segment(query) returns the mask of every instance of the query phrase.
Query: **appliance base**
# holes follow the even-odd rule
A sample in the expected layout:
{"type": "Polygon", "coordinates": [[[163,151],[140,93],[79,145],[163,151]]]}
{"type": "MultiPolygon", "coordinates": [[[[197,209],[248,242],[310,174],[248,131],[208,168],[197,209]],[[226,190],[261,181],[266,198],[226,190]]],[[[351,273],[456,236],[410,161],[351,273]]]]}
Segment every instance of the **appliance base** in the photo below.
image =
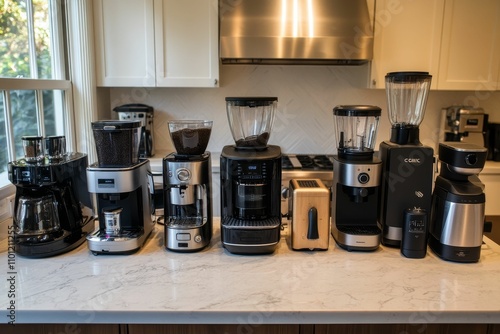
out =
{"type": "Polygon", "coordinates": [[[211,229],[209,228],[209,222],[206,222],[205,225],[198,227],[191,227],[177,228],[165,226],[164,233],[165,246],[167,250],[178,252],[195,252],[203,249],[210,244],[211,236],[211,229]]]}
{"type": "Polygon", "coordinates": [[[64,231],[63,235],[51,241],[37,243],[18,241],[15,245],[15,252],[19,255],[30,258],[40,258],[49,257],[65,253],[75,249],[85,242],[87,235],[93,230],[93,225],[89,221],[78,231],[68,232],[70,231],[64,231]]]}
{"type": "Polygon", "coordinates": [[[270,254],[274,252],[277,247],[278,243],[279,242],[267,244],[249,244],[251,245],[243,244],[231,244],[222,242],[224,248],[228,250],[230,253],[240,255],[257,255],[270,254]]]}
{"type": "Polygon", "coordinates": [[[348,251],[373,251],[379,248],[381,236],[381,231],[376,226],[349,226],[345,227],[332,224],[332,235],[338,246],[348,251]],[[352,231],[350,232],[342,231],[345,229],[352,231]]]}
{"type": "Polygon", "coordinates": [[[135,253],[137,251],[142,247],[151,233],[151,231],[146,235],[142,229],[138,230],[134,230],[127,233],[123,233],[117,236],[110,236],[106,234],[104,230],[97,230],[87,236],[87,242],[89,250],[95,255],[103,254],[110,255],[122,255],[135,253]]]}
{"type": "Polygon", "coordinates": [[[474,263],[479,261],[480,257],[481,246],[471,247],[460,247],[447,245],[443,244],[432,235],[429,235],[428,244],[432,251],[442,259],[448,261],[466,263],[474,263]]]}

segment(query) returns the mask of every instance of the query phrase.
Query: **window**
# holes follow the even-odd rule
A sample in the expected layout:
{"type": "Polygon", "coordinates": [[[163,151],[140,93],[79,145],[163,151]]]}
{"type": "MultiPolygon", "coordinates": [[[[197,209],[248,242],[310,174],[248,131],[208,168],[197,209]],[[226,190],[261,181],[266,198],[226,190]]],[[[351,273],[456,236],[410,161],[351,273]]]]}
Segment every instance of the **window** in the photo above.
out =
{"type": "Polygon", "coordinates": [[[62,135],[68,136],[72,133],[69,114],[71,97],[71,82],[67,79],[66,62],[65,23],[64,16],[65,0],[0,0],[1,11],[0,20],[0,187],[8,185],[7,163],[23,157],[21,137],[27,135],[37,135],[41,136],[62,135]]]}

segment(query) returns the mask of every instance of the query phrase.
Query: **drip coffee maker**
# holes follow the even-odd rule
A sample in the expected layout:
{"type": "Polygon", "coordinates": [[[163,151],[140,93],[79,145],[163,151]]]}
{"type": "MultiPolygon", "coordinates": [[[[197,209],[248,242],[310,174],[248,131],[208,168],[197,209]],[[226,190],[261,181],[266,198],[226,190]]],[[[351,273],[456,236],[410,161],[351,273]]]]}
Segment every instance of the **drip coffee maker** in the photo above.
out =
{"type": "Polygon", "coordinates": [[[267,145],[274,118],[277,102],[277,97],[226,97],[226,108],[229,124],[235,145],[224,146],[221,155],[221,240],[224,247],[231,253],[244,254],[257,254],[272,253],[276,248],[280,239],[281,215],[281,150],[279,146],[267,145]]]}
{"type": "Polygon", "coordinates": [[[356,250],[363,250],[368,251],[378,249],[380,242],[381,231],[378,226],[378,210],[380,186],[381,167],[382,163],[380,159],[374,156],[374,148],[381,111],[380,107],[365,105],[341,105],[333,108],[334,122],[334,136],[338,153],[334,157],[334,177],[332,189],[333,196],[332,205],[332,217],[331,232],[334,239],[339,246],[349,251],[356,250]]]}
{"type": "Polygon", "coordinates": [[[151,233],[155,223],[149,203],[149,192],[148,173],[150,169],[149,159],[139,159],[140,128],[141,124],[139,121],[105,121],[92,122],[92,127],[97,150],[98,162],[87,167],[88,190],[94,197],[95,211],[98,216],[99,226],[93,233],[87,236],[88,246],[94,255],[101,254],[127,254],[137,251],[145,242],[147,238],[151,233]]]}
{"type": "Polygon", "coordinates": [[[433,149],[422,144],[419,139],[419,126],[423,119],[432,76],[425,72],[391,72],[386,75],[386,93],[389,118],[392,126],[390,140],[381,142],[379,152],[382,163],[382,184],[379,221],[382,231],[382,243],[387,246],[400,247],[402,238],[402,229],[405,219],[405,212],[409,209],[417,209],[426,214],[430,212],[433,177],[433,149]]]}
{"type": "Polygon", "coordinates": [[[487,148],[469,143],[447,142],[439,144],[439,159],[441,163],[440,174],[436,179],[432,201],[432,207],[430,223],[429,245],[433,252],[443,259],[458,262],[479,262],[483,233],[485,209],[485,201],[484,186],[477,176],[483,168],[486,160],[487,148]]]}
{"type": "Polygon", "coordinates": [[[212,121],[200,120],[176,120],[169,122],[169,130],[176,152],[168,155],[163,159],[164,203],[164,233],[165,247],[170,250],[184,252],[201,250],[210,243],[212,232],[211,175],[211,152],[205,151],[211,134],[212,121]]]}
{"type": "Polygon", "coordinates": [[[23,137],[24,158],[8,163],[8,173],[9,179],[16,187],[16,194],[14,208],[15,249],[16,253],[27,257],[39,258],[51,256],[67,252],[79,246],[85,241],[86,235],[93,230],[93,220],[91,198],[86,190],[87,182],[85,171],[88,164],[87,155],[80,153],[66,153],[64,136],[56,136],[44,138],[35,136],[23,137]],[[45,155],[42,142],[46,144],[45,155]]]}

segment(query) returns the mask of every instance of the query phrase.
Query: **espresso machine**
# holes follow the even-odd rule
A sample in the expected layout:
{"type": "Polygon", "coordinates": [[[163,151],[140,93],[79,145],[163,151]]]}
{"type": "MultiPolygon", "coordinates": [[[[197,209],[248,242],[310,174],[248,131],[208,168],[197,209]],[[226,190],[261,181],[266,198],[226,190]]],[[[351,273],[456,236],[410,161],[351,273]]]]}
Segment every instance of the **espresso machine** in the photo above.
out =
{"type": "Polygon", "coordinates": [[[474,144],[480,146],[485,147],[485,142],[486,122],[487,116],[482,108],[476,108],[469,106],[450,106],[442,110],[443,116],[442,127],[444,134],[442,140],[446,142],[450,141],[455,142],[464,142],[474,144]]]}
{"type": "Polygon", "coordinates": [[[141,124],[139,121],[121,121],[105,120],[91,123],[97,150],[98,162],[87,167],[88,191],[93,195],[95,211],[98,217],[98,228],[91,234],[87,236],[88,246],[93,255],[104,254],[129,254],[135,252],[143,246],[153,229],[155,222],[149,202],[150,195],[148,179],[150,168],[149,160],[139,158],[139,148],[141,124]]]}
{"type": "Polygon", "coordinates": [[[91,199],[87,191],[87,181],[85,171],[88,164],[87,155],[80,153],[66,153],[65,136],[53,136],[45,138],[37,136],[26,136],[22,138],[25,158],[8,163],[8,178],[16,187],[16,193],[14,207],[15,252],[20,255],[35,258],[49,257],[67,252],[74,249],[82,244],[87,236],[93,229],[93,216],[91,199]],[[45,154],[43,147],[45,143],[45,154]]]}
{"type": "Polygon", "coordinates": [[[340,105],[333,108],[334,122],[334,136],[338,153],[334,157],[334,174],[332,190],[332,214],[331,233],[335,241],[340,247],[349,251],[357,250],[366,251],[376,250],[380,246],[381,231],[378,225],[379,200],[382,164],[381,160],[373,154],[381,111],[380,107],[365,105],[340,105]]]}
{"type": "Polygon", "coordinates": [[[487,148],[473,144],[456,142],[439,143],[439,159],[441,163],[440,174],[436,179],[433,195],[430,225],[430,232],[428,241],[430,249],[444,260],[459,262],[479,262],[483,235],[485,208],[485,201],[484,186],[477,176],[483,168],[486,160],[487,148]]]}
{"type": "Polygon", "coordinates": [[[274,252],[280,240],[281,216],[281,150],[279,146],[267,145],[270,135],[277,103],[277,97],[226,97],[226,109],[231,132],[236,145],[225,145],[220,156],[221,184],[221,239],[223,247],[233,254],[264,254],[274,252]]]}
{"type": "Polygon", "coordinates": [[[127,104],[118,106],[113,109],[118,115],[118,119],[124,121],[141,121],[141,134],[139,148],[139,154],[141,158],[146,158],[154,156],[155,151],[154,138],[154,111],[153,107],[143,104],[127,104]]]}
{"type": "Polygon", "coordinates": [[[176,120],[169,122],[169,130],[176,152],[168,154],[163,160],[164,200],[164,233],[165,247],[169,250],[181,252],[189,252],[201,250],[210,244],[212,235],[213,223],[211,197],[211,154],[206,149],[210,136],[213,122],[204,120],[176,120]]]}
{"type": "Polygon", "coordinates": [[[400,247],[402,238],[402,230],[405,220],[405,214],[408,209],[417,210],[421,213],[430,213],[433,180],[434,150],[422,144],[419,139],[419,126],[423,119],[432,76],[425,72],[392,72],[387,74],[385,78],[388,113],[391,124],[391,135],[390,140],[381,142],[379,149],[379,155],[382,162],[382,183],[380,207],[379,224],[382,230],[382,243],[387,246],[400,247]]]}

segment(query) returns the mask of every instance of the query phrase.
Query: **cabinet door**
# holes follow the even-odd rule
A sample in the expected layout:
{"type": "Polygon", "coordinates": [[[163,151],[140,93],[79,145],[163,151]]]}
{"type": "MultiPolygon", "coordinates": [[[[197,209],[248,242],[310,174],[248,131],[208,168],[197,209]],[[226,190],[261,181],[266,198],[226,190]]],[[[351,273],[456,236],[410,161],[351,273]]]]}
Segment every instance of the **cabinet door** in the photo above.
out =
{"type": "Polygon", "coordinates": [[[456,90],[493,90],[497,89],[500,61],[500,0],[479,0],[475,1],[465,0],[446,0],[441,51],[438,89],[443,90],[447,89],[456,90]]]}
{"type": "Polygon", "coordinates": [[[156,86],[161,87],[218,87],[218,68],[219,64],[218,53],[218,0],[154,0],[156,60],[156,86]]]}
{"type": "Polygon", "coordinates": [[[154,24],[153,17],[153,0],[94,0],[94,19],[97,86],[125,86],[132,87],[155,86],[154,24]]]}
{"type": "Polygon", "coordinates": [[[374,57],[372,63],[370,88],[385,88],[385,76],[388,72],[403,71],[425,71],[433,75],[432,88],[436,88],[438,71],[441,30],[444,7],[444,0],[421,0],[417,1],[407,0],[377,0],[376,4],[374,34],[374,57]]]}

